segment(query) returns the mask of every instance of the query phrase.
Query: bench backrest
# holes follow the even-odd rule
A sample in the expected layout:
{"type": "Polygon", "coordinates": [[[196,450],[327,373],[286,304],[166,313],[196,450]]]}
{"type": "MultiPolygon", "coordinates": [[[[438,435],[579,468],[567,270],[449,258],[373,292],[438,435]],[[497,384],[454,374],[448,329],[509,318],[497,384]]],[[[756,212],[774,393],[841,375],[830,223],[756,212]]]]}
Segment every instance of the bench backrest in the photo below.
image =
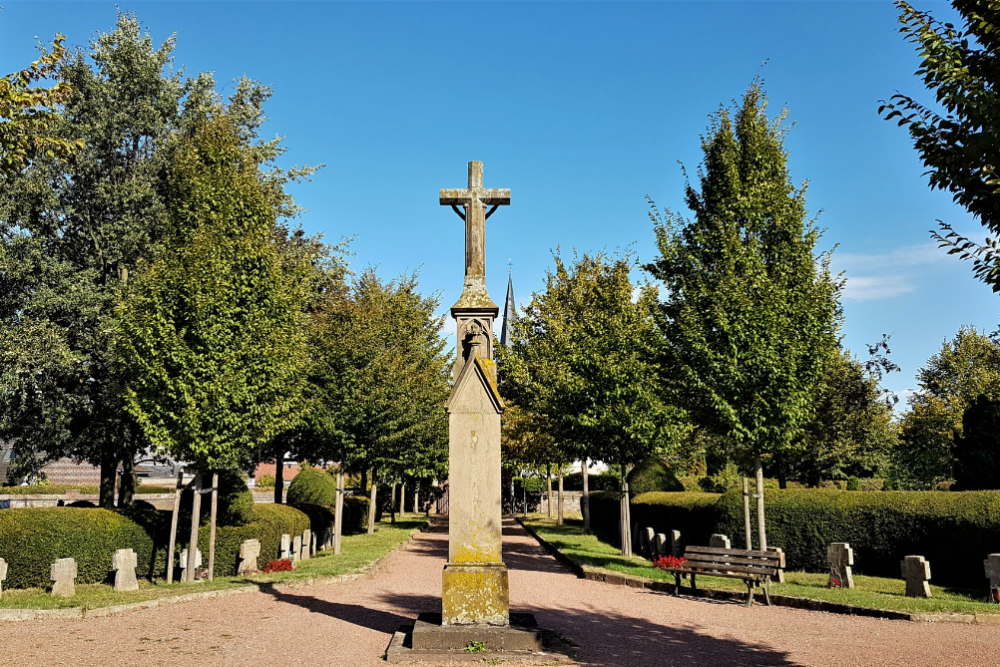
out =
{"type": "Polygon", "coordinates": [[[785,558],[782,552],[729,549],[718,547],[696,546],[687,546],[684,553],[685,562],[683,567],[710,570],[776,575],[777,571],[785,568],[785,558]]]}

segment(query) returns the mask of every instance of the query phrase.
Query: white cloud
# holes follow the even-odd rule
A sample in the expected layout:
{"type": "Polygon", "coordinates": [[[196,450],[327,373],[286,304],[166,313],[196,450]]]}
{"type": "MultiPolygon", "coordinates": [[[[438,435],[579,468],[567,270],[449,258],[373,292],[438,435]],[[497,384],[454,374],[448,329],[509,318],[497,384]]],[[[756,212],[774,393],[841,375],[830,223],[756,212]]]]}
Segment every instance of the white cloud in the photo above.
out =
{"type": "Polygon", "coordinates": [[[907,276],[897,275],[890,276],[865,276],[847,277],[847,281],[842,295],[844,299],[860,301],[884,299],[891,298],[914,290],[915,286],[910,283],[907,276]]]}
{"type": "Polygon", "coordinates": [[[834,253],[832,259],[833,266],[838,270],[844,270],[850,273],[851,269],[860,270],[871,270],[909,268],[947,262],[949,257],[944,249],[938,248],[933,242],[919,245],[901,247],[886,253],[834,253]]]}

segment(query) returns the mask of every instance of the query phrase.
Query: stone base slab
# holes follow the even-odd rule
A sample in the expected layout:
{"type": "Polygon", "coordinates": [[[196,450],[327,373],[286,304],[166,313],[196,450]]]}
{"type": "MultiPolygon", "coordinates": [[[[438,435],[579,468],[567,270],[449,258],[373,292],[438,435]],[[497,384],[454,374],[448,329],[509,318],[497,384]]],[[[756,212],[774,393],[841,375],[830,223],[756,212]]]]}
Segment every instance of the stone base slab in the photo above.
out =
{"type": "Polygon", "coordinates": [[[395,633],[386,652],[386,659],[390,663],[469,664],[483,665],[485,661],[497,659],[537,662],[548,664],[573,661],[572,645],[554,633],[540,630],[532,614],[518,613],[510,614],[510,625],[501,627],[485,625],[442,626],[440,613],[423,613],[413,625],[402,625],[395,633]],[[472,644],[482,642],[483,651],[470,652],[466,649],[472,644]]]}

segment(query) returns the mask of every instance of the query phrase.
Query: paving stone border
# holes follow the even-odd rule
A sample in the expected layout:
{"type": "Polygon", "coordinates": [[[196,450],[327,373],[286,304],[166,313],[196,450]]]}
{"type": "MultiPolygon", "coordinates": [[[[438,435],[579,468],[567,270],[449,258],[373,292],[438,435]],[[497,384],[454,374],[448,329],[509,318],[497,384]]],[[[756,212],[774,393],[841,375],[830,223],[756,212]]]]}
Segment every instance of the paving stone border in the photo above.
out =
{"type": "MultiPolygon", "coordinates": [[[[924,622],[939,622],[1000,625],[1000,614],[976,614],[921,612],[914,613],[853,606],[845,604],[792,596],[772,594],[770,598],[773,605],[823,612],[897,620],[924,622]]],[[[623,585],[641,589],[673,594],[675,587],[671,582],[657,581],[642,577],[607,570],[577,563],[541,536],[520,518],[515,517],[516,521],[548,552],[577,577],[614,585],[623,585]]],[[[721,600],[744,601],[746,596],[742,592],[700,588],[695,590],[684,588],[683,595],[721,600]]]]}
{"type": "Polygon", "coordinates": [[[319,585],[353,581],[373,573],[386,558],[409,545],[419,532],[425,531],[433,524],[433,520],[413,532],[409,537],[383,556],[360,568],[357,572],[281,582],[257,582],[247,583],[236,588],[196,592],[174,596],[170,596],[125,604],[94,608],[76,607],[51,609],[0,608],[0,622],[9,621],[34,621],[97,618],[124,614],[140,610],[173,605],[193,601],[259,592],[284,591],[311,587],[319,585]]]}

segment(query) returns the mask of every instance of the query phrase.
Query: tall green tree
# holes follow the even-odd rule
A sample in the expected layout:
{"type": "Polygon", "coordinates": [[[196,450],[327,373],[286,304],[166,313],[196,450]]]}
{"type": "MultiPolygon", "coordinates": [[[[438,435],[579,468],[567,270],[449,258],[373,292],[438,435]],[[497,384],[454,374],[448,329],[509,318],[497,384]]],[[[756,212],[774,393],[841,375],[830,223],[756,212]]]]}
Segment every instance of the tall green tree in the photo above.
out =
{"type": "Polygon", "coordinates": [[[928,359],[917,375],[919,390],[909,397],[909,411],[903,415],[901,422],[901,438],[896,451],[895,472],[908,487],[927,488],[954,475],[954,449],[956,437],[961,437],[964,412],[981,396],[989,400],[1000,400],[1000,344],[969,326],[962,326],[952,340],[943,342],[939,351],[928,359]]]}
{"type": "MultiPolygon", "coordinates": [[[[676,445],[678,413],[669,401],[654,351],[653,309],[656,292],[648,285],[635,286],[629,275],[635,263],[628,257],[610,258],[603,254],[579,256],[570,266],[556,253],[554,270],[548,274],[545,292],[537,292],[513,325],[513,334],[508,348],[499,348],[501,393],[515,404],[527,407],[543,416],[553,441],[566,459],[596,459],[621,465],[623,481],[628,468],[654,453],[664,454],[676,445]]],[[[627,486],[623,484],[620,534],[623,553],[631,554],[627,486]]]]}
{"type": "MultiPolygon", "coordinates": [[[[806,217],[804,189],[792,185],[787,169],[782,112],[773,123],[766,116],[766,100],[758,82],[751,84],[736,110],[720,109],[702,145],[704,155],[699,190],[688,184],[685,201],[695,216],[689,221],[668,211],[652,213],[660,256],[645,268],[664,286],[658,315],[663,367],[678,375],[685,402],[695,422],[717,433],[746,471],[755,470],[761,495],[764,459],[790,450],[814,411],[837,339],[840,318],[838,281],[830,275],[827,256],[814,253],[820,230],[806,217]]],[[[766,546],[762,505],[759,505],[760,542],[766,546]]]]}
{"type": "Polygon", "coordinates": [[[274,238],[278,201],[260,173],[258,161],[242,145],[235,122],[223,112],[197,123],[179,145],[170,167],[170,217],[163,245],[153,261],[141,270],[138,280],[119,308],[119,334],[117,349],[130,380],[126,393],[127,407],[153,444],[180,459],[196,463],[201,471],[246,468],[262,445],[297,420],[295,397],[301,393],[307,364],[302,315],[309,266],[304,262],[288,265],[296,256],[280,253],[274,238]]]}
{"type": "Polygon", "coordinates": [[[995,0],[952,0],[952,5],[962,18],[960,27],[935,19],[930,13],[916,9],[904,0],[897,0],[902,32],[916,47],[922,61],[916,73],[935,97],[936,106],[924,104],[907,95],[897,94],[879,108],[880,113],[907,129],[924,164],[931,188],[946,190],[988,230],[984,244],[979,244],[954,231],[949,223],[939,221],[939,230],[931,233],[948,252],[972,260],[975,276],[1000,292],[1000,249],[997,236],[1000,232],[1000,3],[995,0]]]}

